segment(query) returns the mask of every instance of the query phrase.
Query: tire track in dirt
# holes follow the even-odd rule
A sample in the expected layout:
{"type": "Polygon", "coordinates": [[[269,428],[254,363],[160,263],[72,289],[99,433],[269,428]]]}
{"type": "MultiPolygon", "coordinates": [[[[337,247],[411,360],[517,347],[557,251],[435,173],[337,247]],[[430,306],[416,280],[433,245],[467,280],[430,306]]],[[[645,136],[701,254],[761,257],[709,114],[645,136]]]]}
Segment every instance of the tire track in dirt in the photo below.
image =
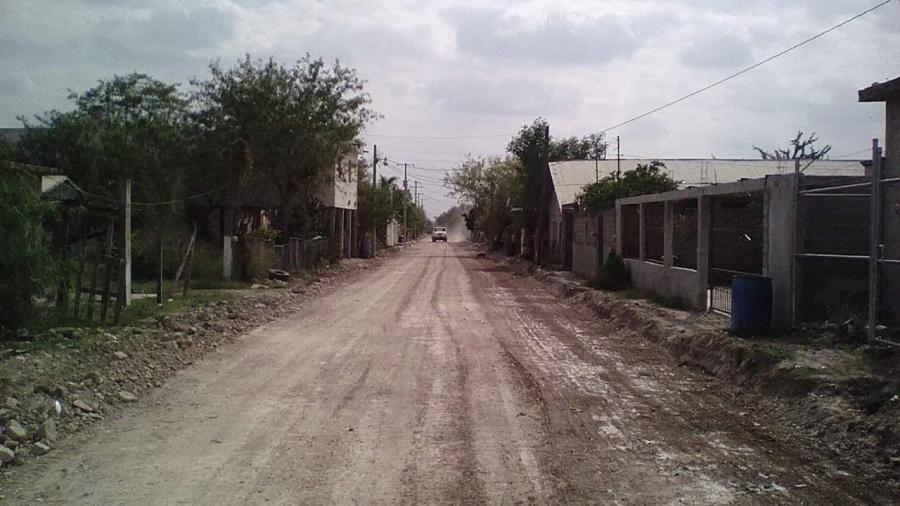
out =
{"type": "Polygon", "coordinates": [[[830,480],[830,464],[798,456],[793,450],[773,447],[771,438],[757,437],[737,415],[728,411],[728,390],[710,378],[674,367],[665,354],[632,335],[593,320],[578,309],[562,302],[534,281],[500,270],[480,268],[490,261],[473,259],[466,261],[468,270],[481,271],[479,296],[484,306],[498,308],[493,315],[504,318],[510,329],[500,340],[514,363],[520,365],[537,384],[547,408],[553,449],[543,455],[571,486],[566,493],[585,501],[656,503],[679,499],[702,504],[732,502],[755,504],[812,503],[857,504],[863,496],[859,490],[838,486],[830,480]],[[590,447],[592,454],[578,451],[590,447]],[[593,466],[601,473],[589,472],[593,466]]]}

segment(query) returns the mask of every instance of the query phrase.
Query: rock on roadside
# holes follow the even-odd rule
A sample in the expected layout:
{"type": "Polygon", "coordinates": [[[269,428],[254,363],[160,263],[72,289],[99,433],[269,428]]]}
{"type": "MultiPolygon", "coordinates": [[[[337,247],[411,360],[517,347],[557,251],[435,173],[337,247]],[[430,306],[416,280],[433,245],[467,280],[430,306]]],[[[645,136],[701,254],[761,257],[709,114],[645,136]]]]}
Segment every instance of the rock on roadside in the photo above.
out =
{"type": "Polygon", "coordinates": [[[56,440],[58,436],[58,434],[55,422],[52,418],[44,421],[39,427],[36,432],[36,437],[39,439],[43,439],[52,442],[56,440]]]}
{"type": "Polygon", "coordinates": [[[25,429],[17,420],[13,419],[7,422],[6,427],[6,431],[5,433],[9,438],[21,443],[27,441],[28,437],[27,431],[25,429]]]}
{"type": "Polygon", "coordinates": [[[129,402],[133,402],[137,401],[137,398],[133,393],[126,391],[123,390],[118,392],[118,396],[122,401],[129,402]]]}

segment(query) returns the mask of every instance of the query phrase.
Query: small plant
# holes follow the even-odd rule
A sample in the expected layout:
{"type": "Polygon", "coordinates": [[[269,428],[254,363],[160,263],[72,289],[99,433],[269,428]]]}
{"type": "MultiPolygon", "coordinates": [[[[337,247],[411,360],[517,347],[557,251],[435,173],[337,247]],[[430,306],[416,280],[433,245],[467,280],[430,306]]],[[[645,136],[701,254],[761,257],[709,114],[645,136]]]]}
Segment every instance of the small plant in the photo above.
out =
{"type": "Polygon", "coordinates": [[[627,267],[622,258],[615,250],[611,251],[595,279],[591,281],[590,286],[595,288],[615,291],[626,290],[630,285],[630,274],[627,267]]]}

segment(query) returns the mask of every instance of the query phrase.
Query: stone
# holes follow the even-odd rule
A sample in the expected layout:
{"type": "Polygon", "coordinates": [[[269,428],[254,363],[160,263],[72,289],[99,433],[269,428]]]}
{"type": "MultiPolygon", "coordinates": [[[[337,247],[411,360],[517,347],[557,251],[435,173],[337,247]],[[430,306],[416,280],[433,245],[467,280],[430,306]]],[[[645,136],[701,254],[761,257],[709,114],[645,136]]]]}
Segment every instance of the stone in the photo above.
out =
{"type": "Polygon", "coordinates": [[[28,438],[28,434],[25,428],[15,419],[12,419],[7,422],[5,426],[6,430],[5,434],[10,438],[18,442],[25,442],[28,438]]]}
{"type": "Polygon", "coordinates": [[[14,460],[16,456],[16,454],[14,450],[5,447],[0,445],[0,462],[4,463],[8,463],[14,460]]]}
{"type": "Polygon", "coordinates": [[[127,354],[121,351],[114,351],[113,356],[118,360],[122,360],[128,358],[127,354]]]}
{"type": "Polygon", "coordinates": [[[13,414],[11,410],[4,408],[0,408],[0,422],[4,422],[10,418],[11,418],[13,414]]]}
{"type": "Polygon", "coordinates": [[[265,285],[257,283],[253,283],[250,288],[254,290],[263,289],[269,288],[265,285]]]}
{"type": "Polygon", "coordinates": [[[47,454],[51,450],[50,446],[43,442],[37,442],[31,447],[31,451],[38,456],[47,454]]]}
{"type": "Polygon", "coordinates": [[[55,422],[52,418],[46,420],[42,423],[41,423],[36,432],[36,438],[46,440],[52,442],[58,438],[58,434],[55,422]]]}
{"type": "Polygon", "coordinates": [[[80,400],[76,400],[71,404],[76,408],[84,412],[89,413],[94,412],[94,408],[86,402],[79,399],[80,400]]]}
{"type": "Polygon", "coordinates": [[[137,401],[137,397],[132,393],[124,390],[118,392],[118,395],[121,400],[127,402],[133,402],[137,401]]]}
{"type": "Polygon", "coordinates": [[[13,410],[17,408],[19,404],[19,400],[13,397],[8,396],[4,399],[4,404],[2,405],[6,408],[13,410]]]}

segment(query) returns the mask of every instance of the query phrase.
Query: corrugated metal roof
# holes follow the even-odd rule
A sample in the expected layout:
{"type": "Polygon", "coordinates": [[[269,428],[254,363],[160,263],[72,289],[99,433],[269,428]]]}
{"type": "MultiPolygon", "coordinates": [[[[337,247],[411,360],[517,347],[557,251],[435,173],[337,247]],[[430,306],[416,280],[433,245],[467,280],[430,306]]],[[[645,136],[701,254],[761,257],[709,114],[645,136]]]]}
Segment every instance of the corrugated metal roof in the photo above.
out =
{"type": "MultiPolygon", "coordinates": [[[[732,182],[744,179],[762,178],[768,175],[791,174],[794,170],[794,162],[790,160],[730,159],[659,159],[665,166],[665,171],[683,187],[732,182]]],[[[582,192],[584,186],[596,181],[597,173],[600,178],[616,172],[617,160],[551,162],[549,166],[559,206],[573,203],[582,192]]],[[[865,174],[865,169],[860,160],[817,160],[804,170],[804,175],[851,176],[861,176],[865,174]]],[[[649,164],[652,159],[621,159],[621,171],[633,170],[638,164],[649,164]]]]}

